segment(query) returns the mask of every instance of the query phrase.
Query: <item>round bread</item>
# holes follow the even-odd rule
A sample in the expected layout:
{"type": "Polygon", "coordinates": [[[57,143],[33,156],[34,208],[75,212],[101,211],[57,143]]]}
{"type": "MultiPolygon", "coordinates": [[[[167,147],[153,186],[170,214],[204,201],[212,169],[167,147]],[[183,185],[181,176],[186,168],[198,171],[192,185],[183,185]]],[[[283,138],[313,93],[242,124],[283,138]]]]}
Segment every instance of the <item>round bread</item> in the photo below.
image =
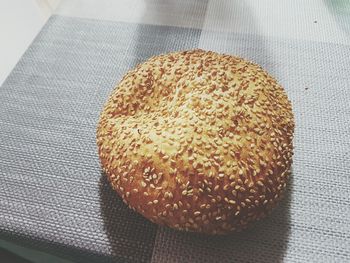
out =
{"type": "Polygon", "coordinates": [[[282,87],[266,72],[260,66],[237,57],[200,50],[193,50],[166,54],[153,57],[127,73],[111,94],[100,116],[97,133],[97,144],[102,167],[112,186],[129,206],[153,222],[182,230],[221,234],[245,228],[249,223],[265,216],[279,201],[286,187],[292,161],[294,123],[291,105],[282,87]]]}

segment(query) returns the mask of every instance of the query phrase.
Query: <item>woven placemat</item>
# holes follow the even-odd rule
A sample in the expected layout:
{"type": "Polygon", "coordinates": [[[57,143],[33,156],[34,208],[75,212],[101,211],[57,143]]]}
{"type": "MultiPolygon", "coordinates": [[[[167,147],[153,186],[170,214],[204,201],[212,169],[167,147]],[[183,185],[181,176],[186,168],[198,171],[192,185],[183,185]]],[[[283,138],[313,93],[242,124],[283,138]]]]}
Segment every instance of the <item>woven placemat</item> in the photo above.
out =
{"type": "Polygon", "coordinates": [[[130,262],[222,262],[331,261],[342,262],[350,261],[350,179],[349,175],[350,161],[350,90],[348,86],[350,82],[350,46],[306,41],[289,40],[177,27],[114,22],[57,16],[53,15],[0,89],[0,238],[6,239],[81,262],[107,261],[130,262]],[[296,119],[295,150],[292,181],[286,198],[275,212],[268,218],[247,231],[225,237],[211,237],[179,232],[155,226],[127,208],[108,185],[100,170],[95,141],[95,132],[99,113],[111,90],[126,71],[151,56],[170,51],[189,49],[198,47],[243,56],[260,64],[275,76],[285,88],[292,101],[296,119]]]}

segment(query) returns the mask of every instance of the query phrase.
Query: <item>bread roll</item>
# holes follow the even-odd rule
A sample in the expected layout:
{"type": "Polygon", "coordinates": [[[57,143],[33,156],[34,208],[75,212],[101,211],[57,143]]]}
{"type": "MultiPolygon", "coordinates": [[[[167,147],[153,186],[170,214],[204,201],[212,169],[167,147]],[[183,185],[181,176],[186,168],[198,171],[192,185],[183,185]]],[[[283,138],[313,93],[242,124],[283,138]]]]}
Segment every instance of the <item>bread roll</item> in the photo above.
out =
{"type": "Polygon", "coordinates": [[[168,226],[176,229],[214,234],[223,234],[245,228],[248,224],[265,216],[277,203],[285,190],[292,162],[294,122],[291,104],[283,88],[265,71],[259,66],[238,57],[200,50],[191,50],[160,55],[151,58],[126,74],[111,94],[100,116],[97,132],[98,151],[102,167],[113,188],[130,207],[155,223],[168,226]]]}

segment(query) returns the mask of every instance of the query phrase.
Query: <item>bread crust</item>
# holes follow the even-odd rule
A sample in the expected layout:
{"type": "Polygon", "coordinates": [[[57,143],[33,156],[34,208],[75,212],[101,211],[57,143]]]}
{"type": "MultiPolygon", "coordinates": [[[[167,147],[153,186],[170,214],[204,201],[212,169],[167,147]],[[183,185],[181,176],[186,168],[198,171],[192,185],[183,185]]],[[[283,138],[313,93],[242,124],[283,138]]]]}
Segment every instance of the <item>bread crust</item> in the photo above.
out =
{"type": "Polygon", "coordinates": [[[249,223],[265,216],[279,201],[285,190],[292,162],[293,148],[294,119],[291,104],[285,92],[275,79],[259,66],[241,58],[197,49],[188,51],[170,53],[157,56],[151,58],[126,74],[111,94],[101,113],[97,130],[97,139],[98,151],[102,167],[114,189],[129,206],[153,222],[182,230],[193,231],[214,234],[223,234],[246,228],[249,223]]]}

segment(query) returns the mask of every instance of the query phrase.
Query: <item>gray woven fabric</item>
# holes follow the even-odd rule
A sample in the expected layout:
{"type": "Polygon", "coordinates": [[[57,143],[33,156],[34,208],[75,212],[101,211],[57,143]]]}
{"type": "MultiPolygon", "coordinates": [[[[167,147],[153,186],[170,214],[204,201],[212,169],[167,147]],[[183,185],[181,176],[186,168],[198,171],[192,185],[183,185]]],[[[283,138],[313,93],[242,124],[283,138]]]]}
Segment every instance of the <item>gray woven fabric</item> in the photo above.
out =
{"type": "Polygon", "coordinates": [[[83,261],[95,259],[104,260],[103,256],[110,257],[125,262],[147,262],[151,258],[157,227],[127,208],[110,189],[101,174],[95,140],[95,133],[99,113],[110,92],[126,71],[152,55],[182,49],[189,49],[198,46],[200,31],[173,27],[117,23],[53,16],[30,47],[0,90],[0,237],[14,238],[18,241],[25,240],[29,245],[83,261]]]}
{"type": "Polygon", "coordinates": [[[0,237],[68,257],[77,261],[160,262],[275,262],[283,260],[287,262],[350,262],[350,152],[350,91],[348,87],[350,80],[350,46],[312,42],[267,38],[250,35],[229,34],[176,27],[132,24],[53,16],[33,43],[0,90],[0,237]],[[99,112],[110,91],[125,72],[139,62],[159,53],[175,50],[189,49],[199,47],[242,56],[259,63],[278,79],[285,88],[292,101],[296,119],[295,150],[292,181],[286,198],[272,215],[247,231],[224,237],[211,237],[179,232],[163,228],[158,228],[127,208],[113,192],[101,174],[95,144],[95,130],[99,112]]]}

